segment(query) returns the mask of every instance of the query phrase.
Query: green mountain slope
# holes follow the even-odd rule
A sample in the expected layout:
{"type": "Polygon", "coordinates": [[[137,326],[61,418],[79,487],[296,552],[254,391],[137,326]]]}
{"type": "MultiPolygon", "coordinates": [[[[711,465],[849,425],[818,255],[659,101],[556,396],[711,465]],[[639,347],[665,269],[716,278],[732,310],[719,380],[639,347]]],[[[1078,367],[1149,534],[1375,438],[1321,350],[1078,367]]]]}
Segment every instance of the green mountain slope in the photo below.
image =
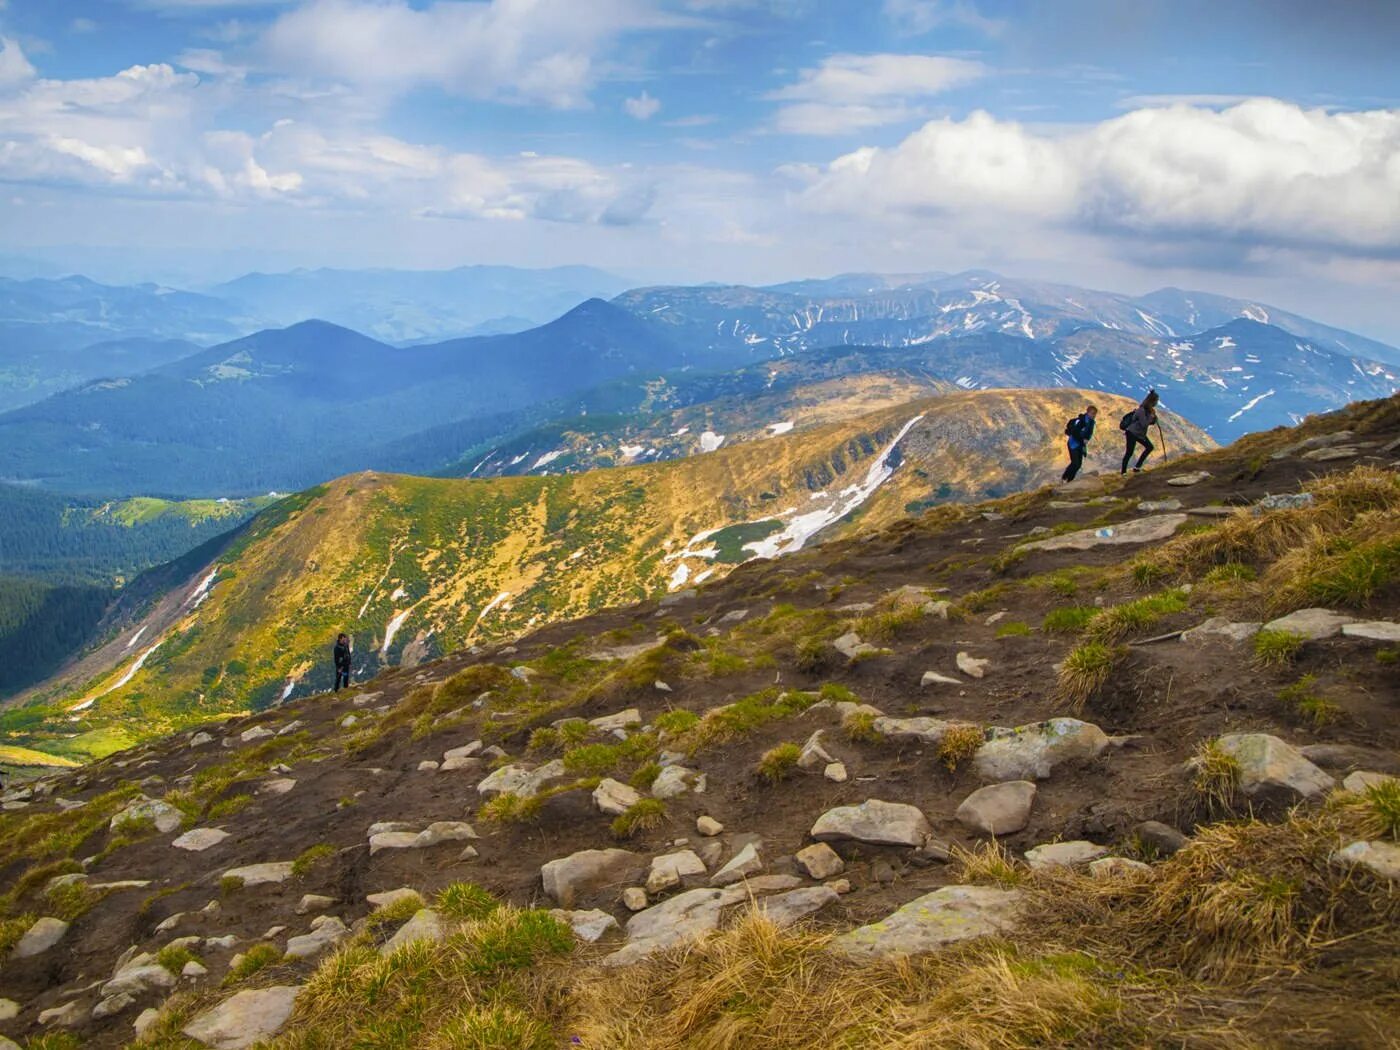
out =
{"type": "MultiPolygon", "coordinates": [[[[415,663],[437,654],[720,576],[745,559],[794,551],[821,536],[884,523],[943,500],[1001,495],[1044,483],[1061,470],[1062,425],[1084,402],[1081,391],[966,391],[673,462],[565,475],[456,480],[359,473],[302,493],[263,512],[210,564],[165,598],[159,609],[35,697],[42,706],[0,717],[14,743],[71,754],[111,746],[116,739],[155,734],[221,712],[256,709],[327,687],[329,645],[340,629],[354,634],[361,676],[386,664],[415,663]]],[[[1172,448],[1209,447],[1210,439],[1183,423],[1167,424],[1172,448]]],[[[1127,401],[1099,398],[1107,418],[1128,407],[1127,401]]]]}

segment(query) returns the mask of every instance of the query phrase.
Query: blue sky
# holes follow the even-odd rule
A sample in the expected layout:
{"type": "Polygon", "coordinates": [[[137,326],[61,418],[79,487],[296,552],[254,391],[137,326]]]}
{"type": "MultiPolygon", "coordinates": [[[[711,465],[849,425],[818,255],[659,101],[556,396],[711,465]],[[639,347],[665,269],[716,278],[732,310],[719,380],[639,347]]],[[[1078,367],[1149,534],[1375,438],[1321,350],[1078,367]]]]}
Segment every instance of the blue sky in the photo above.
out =
{"type": "Polygon", "coordinates": [[[979,267],[1136,292],[1171,283],[1263,298],[1400,343],[1400,12],[1395,2],[1272,0],[1058,0],[1037,3],[973,0],[0,0],[0,269],[79,268],[100,277],[196,285],[245,271],[305,265],[435,267],[472,263],[593,263],[644,281],[768,281],[854,270],[919,271],[979,267]]]}

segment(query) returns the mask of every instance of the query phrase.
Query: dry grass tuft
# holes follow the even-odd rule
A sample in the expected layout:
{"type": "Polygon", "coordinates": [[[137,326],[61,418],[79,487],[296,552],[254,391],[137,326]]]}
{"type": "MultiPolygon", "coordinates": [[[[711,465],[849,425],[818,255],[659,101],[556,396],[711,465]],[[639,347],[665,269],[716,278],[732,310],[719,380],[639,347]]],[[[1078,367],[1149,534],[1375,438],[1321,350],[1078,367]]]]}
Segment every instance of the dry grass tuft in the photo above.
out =
{"type": "Polygon", "coordinates": [[[1020,885],[1025,881],[1029,873],[1028,869],[1017,863],[1011,853],[996,840],[977,843],[970,850],[955,846],[952,852],[952,865],[958,881],[965,883],[991,883],[1008,888],[1020,885]]]}
{"type": "Polygon", "coordinates": [[[757,766],[757,774],[771,784],[776,784],[790,776],[797,766],[801,753],[801,746],[792,742],[783,742],[765,752],[761,757],[757,766]]]}
{"type": "Polygon", "coordinates": [[[1224,751],[1215,740],[1201,742],[1190,761],[1192,772],[1192,788],[1210,813],[1218,815],[1233,812],[1241,776],[1239,762],[1234,756],[1224,751]]]}
{"type": "Polygon", "coordinates": [[[936,753],[938,758],[950,772],[954,772],[962,762],[973,757],[985,742],[986,734],[982,727],[972,724],[960,724],[949,727],[939,742],[936,753]]]}
{"type": "Polygon", "coordinates": [[[1098,641],[1089,641],[1078,646],[1067,655],[1059,671],[1056,698],[1058,702],[1066,704],[1074,714],[1082,711],[1087,702],[1100,693],[1114,671],[1127,658],[1127,648],[1120,646],[1114,646],[1098,641]]]}

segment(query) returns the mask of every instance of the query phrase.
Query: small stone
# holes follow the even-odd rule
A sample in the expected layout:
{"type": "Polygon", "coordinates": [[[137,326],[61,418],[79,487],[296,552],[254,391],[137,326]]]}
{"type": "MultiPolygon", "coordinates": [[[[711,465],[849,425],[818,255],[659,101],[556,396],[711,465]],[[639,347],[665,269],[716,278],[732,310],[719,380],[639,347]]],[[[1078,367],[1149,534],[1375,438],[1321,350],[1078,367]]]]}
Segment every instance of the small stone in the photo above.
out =
{"type": "Polygon", "coordinates": [[[89,1018],[88,1012],[76,1001],[71,1001],[62,1006],[48,1009],[41,1011],[38,1016],[39,1023],[48,1026],[54,1026],[74,1028],[83,1025],[89,1018]]]}
{"type": "Polygon", "coordinates": [[[193,852],[201,852],[218,844],[230,836],[220,828],[195,828],[183,834],[172,840],[171,845],[176,848],[193,852]]]}
{"type": "Polygon", "coordinates": [[[643,870],[643,859],[636,854],[622,849],[583,850],[546,863],[541,869],[544,892],[564,908],[572,908],[576,897],[590,894],[631,881],[643,870]]]}
{"type": "Polygon", "coordinates": [[[1334,779],[1305,758],[1294,748],[1277,737],[1260,733],[1226,734],[1217,739],[1216,745],[1221,751],[1235,758],[1240,770],[1239,786],[1248,798],[1291,804],[1301,798],[1310,798],[1331,790],[1335,784],[1334,779]]]}
{"type": "Polygon", "coordinates": [[[628,887],[622,891],[621,899],[623,904],[629,911],[638,912],[648,907],[649,901],[646,891],[640,887],[628,887]]]}
{"type": "Polygon", "coordinates": [[[1150,865],[1133,859],[1118,857],[1103,857],[1089,862],[1088,868],[1092,876],[1097,879],[1110,879],[1120,877],[1135,876],[1152,870],[1150,865]]]}
{"type": "Polygon", "coordinates": [[[827,886],[816,886],[796,889],[783,893],[762,898],[755,905],[755,909],[780,928],[792,925],[823,908],[840,900],[837,891],[827,886]]]}
{"type": "Polygon", "coordinates": [[[1171,486],[1178,487],[1194,486],[1210,478],[1211,474],[1206,471],[1195,471],[1169,478],[1166,483],[1171,486]]]}
{"type": "Polygon", "coordinates": [[[641,794],[628,785],[611,778],[604,778],[592,794],[593,802],[601,812],[610,815],[620,815],[642,799],[641,794]]]}
{"type": "Polygon", "coordinates": [[[962,684],[960,680],[931,670],[924,673],[919,684],[924,687],[935,684],[947,684],[958,685],[962,684]]]}
{"type": "Polygon", "coordinates": [[[1341,782],[1344,790],[1354,793],[1361,794],[1372,788],[1380,787],[1385,784],[1396,780],[1396,778],[1382,773],[1358,770],[1351,773],[1341,782]]]}
{"type": "Polygon", "coordinates": [[[352,932],[339,918],[332,916],[321,916],[310,933],[290,938],[286,943],[285,956],[296,959],[314,958],[348,938],[352,932]]]}
{"type": "Polygon", "coordinates": [[[1319,640],[1339,635],[1345,626],[1357,622],[1355,618],[1320,608],[1310,608],[1297,611],[1264,624],[1264,630],[1290,634],[1306,640],[1319,640]]]}
{"type": "Polygon", "coordinates": [[[53,917],[42,917],[32,924],[20,939],[13,950],[13,958],[27,958],[41,954],[51,949],[63,939],[70,927],[69,923],[53,917]]]}
{"type": "Polygon", "coordinates": [[[839,783],[845,782],[848,778],[847,769],[843,763],[837,761],[828,764],[824,769],[823,774],[828,781],[839,783]]]}
{"type": "Polygon", "coordinates": [[[1179,499],[1170,499],[1153,501],[1149,500],[1140,501],[1137,505],[1137,510],[1147,513],[1161,513],[1181,510],[1182,504],[1179,499]]]}
{"type": "Polygon", "coordinates": [[[1257,622],[1236,622],[1223,617],[1212,617],[1197,626],[1183,632],[1180,639],[1185,644],[1203,644],[1213,641],[1235,644],[1251,641],[1261,628],[1262,624],[1257,622]]]}
{"type": "Polygon", "coordinates": [[[722,868],[712,876],[710,881],[712,886],[720,887],[730,885],[762,870],[763,864],[754,843],[749,842],[722,868]]]}
{"type": "Polygon", "coordinates": [[[375,910],[391,906],[403,900],[415,900],[421,903],[423,898],[419,892],[411,888],[401,887],[396,889],[374,893],[367,895],[366,900],[375,910]]]}
{"type": "Polygon", "coordinates": [[[658,799],[669,799],[690,791],[703,794],[705,783],[705,775],[679,765],[672,765],[664,768],[651,785],[651,794],[658,799]]]}
{"type": "Polygon", "coordinates": [[[458,857],[459,861],[469,861],[477,859],[480,855],[478,850],[473,845],[467,845],[459,852],[458,857]]]}
{"type": "Polygon", "coordinates": [[[479,837],[472,826],[468,823],[459,821],[438,821],[430,824],[416,837],[415,848],[429,848],[443,843],[473,840],[479,837]]]}
{"type": "Polygon", "coordinates": [[[242,743],[251,743],[256,741],[273,737],[275,735],[273,730],[265,726],[260,725],[251,728],[241,733],[239,738],[242,743]]]}
{"type": "Polygon", "coordinates": [[[207,975],[208,971],[206,967],[194,960],[190,960],[182,967],[181,976],[187,979],[196,980],[207,975]]]}
{"type": "Polygon", "coordinates": [[[163,801],[147,798],[141,798],[130,803],[112,818],[109,827],[112,832],[119,832],[123,824],[128,822],[137,823],[152,822],[159,833],[165,834],[178,830],[183,822],[183,814],[173,806],[163,801]]]}
{"type": "Polygon", "coordinates": [[[1343,636],[1387,643],[1395,643],[1400,642],[1400,623],[1385,621],[1368,621],[1342,625],[1341,632],[1343,636]]]}
{"type": "Polygon", "coordinates": [[[844,871],[844,861],[827,843],[817,843],[798,851],[795,855],[796,862],[812,878],[820,880],[840,874],[844,871]]]}
{"type": "Polygon", "coordinates": [[[1035,783],[1023,780],[995,784],[976,790],[960,804],[955,813],[956,820],[975,831],[994,836],[1010,834],[1023,829],[1027,824],[1036,793],[1035,783]]]}
{"type": "Polygon", "coordinates": [[[1025,854],[1026,861],[1033,870],[1054,867],[1073,867],[1087,864],[1103,857],[1108,853],[1107,848],[1084,840],[1074,840],[1040,845],[1029,850],[1025,854]]]}
{"type": "Polygon", "coordinates": [[[446,932],[437,913],[431,909],[423,908],[414,914],[380,949],[380,955],[387,956],[404,945],[420,941],[438,942],[444,939],[446,932]]]}
{"type": "Polygon", "coordinates": [[[713,818],[702,814],[696,821],[696,827],[697,831],[701,836],[710,837],[716,836],[722,833],[724,829],[724,825],[713,818]]]}
{"type": "Polygon", "coordinates": [[[1357,841],[1338,851],[1331,857],[1334,863],[1344,866],[1356,865],[1366,868],[1378,877],[1395,882],[1400,882],[1400,846],[1385,841],[1357,841]]]}
{"type": "Polygon", "coordinates": [[[418,771],[437,771],[439,768],[439,762],[432,760],[423,760],[418,763],[417,768],[418,771]]]}
{"type": "Polygon", "coordinates": [[[989,740],[976,753],[973,760],[973,769],[982,780],[992,781],[1045,779],[1059,765],[1070,762],[1087,762],[1097,757],[1109,744],[1108,737],[1098,726],[1071,718],[1055,718],[1044,722],[1020,726],[1013,730],[995,729],[988,731],[989,740]]]}
{"type": "Polygon", "coordinates": [[[347,713],[338,725],[342,728],[351,728],[359,722],[359,717],[353,713],[347,713]]]}
{"type": "Polygon", "coordinates": [[[1144,847],[1163,857],[1172,856],[1188,843],[1188,838],[1177,829],[1157,821],[1144,821],[1135,826],[1134,833],[1140,844],[1144,847]]]}
{"type": "Polygon", "coordinates": [[[813,769],[819,766],[824,766],[834,761],[833,757],[825,750],[822,744],[823,730],[815,730],[803,746],[797,761],[798,767],[805,770],[813,769]]]}
{"type": "Polygon", "coordinates": [[[879,845],[919,846],[933,831],[923,813],[914,806],[871,799],[857,806],[844,806],[829,810],[820,817],[811,829],[811,837],[819,842],[848,839],[879,845]]]}
{"type": "Polygon", "coordinates": [[[284,882],[293,876],[292,862],[267,862],[230,869],[223,873],[223,878],[240,879],[244,887],[251,887],[266,884],[275,884],[284,882]]]}
{"type": "Polygon", "coordinates": [[[589,724],[601,732],[610,732],[617,729],[624,729],[642,725],[642,717],[638,708],[631,708],[614,714],[600,717],[589,720],[589,724]]]}
{"type": "Polygon", "coordinates": [[[18,1015],[20,1007],[18,1003],[10,999],[0,998],[0,1021],[4,1021],[12,1019],[18,1015]]]}
{"type": "MultiPolygon", "coordinates": [[[[147,1008],[140,1013],[133,1023],[134,1033],[139,1040],[160,1020],[160,1010],[155,1008],[147,1008]]],[[[7,1050],[1,1044],[0,1050],[7,1050]]]]}
{"type": "Polygon", "coordinates": [[[959,670],[971,677],[981,679],[990,663],[989,659],[972,657],[967,652],[959,651],[956,657],[956,663],[959,670]]]}
{"type": "Polygon", "coordinates": [[[691,850],[682,850],[677,852],[663,855],[653,858],[645,887],[648,895],[655,895],[680,884],[685,878],[706,874],[706,867],[699,857],[691,850]]]}
{"type": "Polygon", "coordinates": [[[587,943],[595,943],[609,932],[619,928],[616,918],[607,912],[597,909],[582,911],[570,911],[563,909],[553,909],[550,913],[552,917],[568,925],[579,939],[587,943]]]}
{"type": "Polygon", "coordinates": [[[389,831],[376,834],[371,836],[368,841],[370,855],[372,856],[383,850],[417,848],[419,833],[415,831],[389,831]]]}
{"type": "Polygon", "coordinates": [[[850,881],[845,878],[838,878],[826,884],[836,892],[842,896],[851,892],[852,888],[850,881]]]}
{"type": "Polygon", "coordinates": [[[450,762],[456,759],[468,759],[477,755],[483,749],[483,742],[479,740],[474,740],[465,745],[444,752],[444,762],[450,762]]]}
{"type": "Polygon", "coordinates": [[[267,988],[240,991],[214,1008],[201,1014],[182,1029],[182,1034],[217,1050],[243,1050],[278,1033],[290,1018],[301,988],[290,986],[275,986],[267,988]]]}

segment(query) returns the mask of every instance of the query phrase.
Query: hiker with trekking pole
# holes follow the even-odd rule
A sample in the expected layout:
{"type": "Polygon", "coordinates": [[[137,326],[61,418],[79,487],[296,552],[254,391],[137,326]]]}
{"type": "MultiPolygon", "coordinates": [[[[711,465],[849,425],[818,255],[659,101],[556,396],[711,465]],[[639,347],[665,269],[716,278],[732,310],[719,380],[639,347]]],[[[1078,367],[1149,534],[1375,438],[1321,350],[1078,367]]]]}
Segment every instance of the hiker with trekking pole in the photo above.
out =
{"type": "Polygon", "coordinates": [[[1127,474],[1136,446],[1141,445],[1143,450],[1132,468],[1134,473],[1140,473],[1146,460],[1155,448],[1148,436],[1151,426],[1157,426],[1165,457],[1165,443],[1156,411],[1160,398],[1153,388],[1137,408],[1123,416],[1120,422],[1120,429],[1125,433],[1126,447],[1119,474],[1127,474]]]}

